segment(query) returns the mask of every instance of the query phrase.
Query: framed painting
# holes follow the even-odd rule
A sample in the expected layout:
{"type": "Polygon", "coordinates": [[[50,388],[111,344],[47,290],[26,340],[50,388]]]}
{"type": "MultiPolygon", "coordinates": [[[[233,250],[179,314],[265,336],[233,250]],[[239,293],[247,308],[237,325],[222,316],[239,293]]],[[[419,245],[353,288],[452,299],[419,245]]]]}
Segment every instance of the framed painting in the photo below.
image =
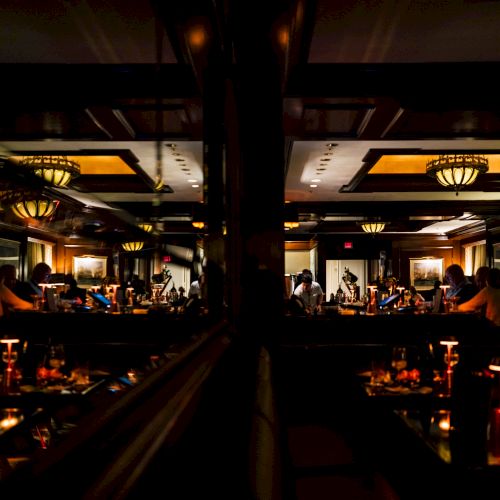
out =
{"type": "Polygon", "coordinates": [[[107,264],[107,256],[75,256],[73,259],[73,274],[79,286],[86,288],[96,285],[100,285],[106,276],[107,264]]]}
{"type": "Polygon", "coordinates": [[[443,258],[421,258],[417,259],[409,259],[410,265],[410,284],[414,286],[418,290],[432,289],[436,280],[443,281],[443,258]]]}

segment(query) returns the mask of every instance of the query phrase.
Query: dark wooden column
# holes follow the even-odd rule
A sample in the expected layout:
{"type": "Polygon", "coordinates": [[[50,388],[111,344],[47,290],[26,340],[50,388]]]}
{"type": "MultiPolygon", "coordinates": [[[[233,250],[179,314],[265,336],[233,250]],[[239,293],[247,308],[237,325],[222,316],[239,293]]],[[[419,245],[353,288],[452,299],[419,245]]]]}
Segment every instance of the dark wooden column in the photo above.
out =
{"type": "Polygon", "coordinates": [[[275,28],[279,13],[270,8],[258,8],[254,5],[250,11],[238,2],[234,2],[229,14],[233,30],[235,66],[233,76],[238,133],[238,143],[239,155],[232,144],[228,144],[228,170],[232,176],[229,210],[238,214],[239,220],[234,220],[229,235],[232,247],[241,247],[240,297],[242,326],[251,325],[281,316],[283,310],[284,278],[283,208],[284,204],[284,137],[282,125],[282,70],[276,48],[275,28]]]}
{"type": "Polygon", "coordinates": [[[284,84],[292,66],[307,56],[302,41],[308,39],[304,18],[309,18],[307,4],[302,0],[281,0],[277,2],[258,0],[249,4],[236,0],[215,3],[208,0],[197,0],[192,2],[179,2],[167,8],[163,2],[154,1],[153,4],[163,21],[178,60],[191,67],[203,97],[204,107],[204,149],[205,199],[208,227],[205,245],[208,278],[207,283],[211,312],[217,314],[224,309],[223,299],[232,319],[246,325],[264,319],[281,317],[283,310],[284,286],[284,254],[283,221],[285,158],[282,105],[284,84]]]}
{"type": "Polygon", "coordinates": [[[208,230],[204,238],[205,258],[205,272],[207,276],[207,295],[210,314],[215,317],[220,317],[223,313],[225,298],[225,265],[226,257],[223,231],[226,218],[225,211],[224,177],[224,148],[225,143],[224,120],[224,79],[225,72],[220,60],[210,62],[204,74],[203,110],[204,118],[204,131],[203,135],[204,145],[203,155],[204,183],[204,201],[206,208],[208,230]]]}

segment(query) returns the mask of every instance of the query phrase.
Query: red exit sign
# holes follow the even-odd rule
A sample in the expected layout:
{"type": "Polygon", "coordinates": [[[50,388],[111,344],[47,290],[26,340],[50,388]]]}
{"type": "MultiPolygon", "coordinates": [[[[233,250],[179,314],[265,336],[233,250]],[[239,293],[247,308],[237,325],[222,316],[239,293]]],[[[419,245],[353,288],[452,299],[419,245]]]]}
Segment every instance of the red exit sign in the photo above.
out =
{"type": "Polygon", "coordinates": [[[163,261],[164,263],[171,262],[171,256],[167,255],[168,256],[163,256],[163,261]]]}
{"type": "Polygon", "coordinates": [[[345,241],[344,244],[344,249],[352,249],[353,247],[353,242],[351,241],[345,241]]]}

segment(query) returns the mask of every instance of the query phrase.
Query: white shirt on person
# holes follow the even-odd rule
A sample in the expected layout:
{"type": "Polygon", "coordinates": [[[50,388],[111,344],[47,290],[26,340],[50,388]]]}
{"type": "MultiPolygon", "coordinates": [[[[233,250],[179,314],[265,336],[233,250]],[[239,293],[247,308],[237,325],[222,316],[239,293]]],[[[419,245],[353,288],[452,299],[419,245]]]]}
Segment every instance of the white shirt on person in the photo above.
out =
{"type": "Polygon", "coordinates": [[[303,287],[304,283],[302,283],[295,289],[294,294],[302,299],[306,307],[313,308],[320,305],[322,300],[323,294],[322,288],[318,282],[312,281],[309,291],[303,287]]]}
{"type": "Polygon", "coordinates": [[[196,280],[191,283],[188,293],[188,297],[193,297],[198,296],[196,297],[201,298],[201,288],[198,280],[196,280]]]}

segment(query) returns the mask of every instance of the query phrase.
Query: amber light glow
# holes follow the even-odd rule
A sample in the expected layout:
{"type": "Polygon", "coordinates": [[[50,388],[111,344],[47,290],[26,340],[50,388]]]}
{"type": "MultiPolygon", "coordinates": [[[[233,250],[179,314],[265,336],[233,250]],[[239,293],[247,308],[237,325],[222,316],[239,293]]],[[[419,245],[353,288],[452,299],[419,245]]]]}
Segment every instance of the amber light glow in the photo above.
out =
{"type": "Polygon", "coordinates": [[[457,195],[459,190],[465,186],[473,183],[479,174],[488,172],[489,166],[488,160],[485,156],[472,154],[453,154],[451,155],[441,155],[436,159],[429,161],[426,166],[427,174],[437,179],[440,184],[446,187],[453,187],[457,195]]]}
{"type": "Polygon", "coordinates": [[[23,416],[20,409],[16,408],[9,408],[2,410],[2,417],[0,420],[0,430],[4,431],[7,430],[21,422],[23,420],[23,416]]]}
{"type": "Polygon", "coordinates": [[[153,229],[153,225],[151,224],[145,223],[141,223],[137,225],[139,226],[138,227],[144,231],[150,233],[148,232],[152,232],[153,229]]]}
{"type": "Polygon", "coordinates": [[[11,207],[16,216],[26,219],[26,218],[41,219],[53,215],[57,207],[58,202],[43,198],[26,200],[14,203],[11,207]]]}
{"type": "Polygon", "coordinates": [[[361,224],[361,228],[366,232],[372,234],[376,234],[381,232],[384,230],[386,223],[384,222],[367,222],[361,224]]]}
{"type": "Polygon", "coordinates": [[[68,185],[71,180],[80,174],[80,165],[64,156],[56,156],[49,155],[45,156],[29,156],[20,161],[20,165],[28,169],[38,176],[43,178],[47,182],[58,187],[64,187],[68,185]]]}
{"type": "Polygon", "coordinates": [[[201,49],[205,45],[207,37],[204,28],[201,26],[193,26],[189,32],[188,37],[189,42],[190,46],[194,49],[201,49]]]}
{"type": "Polygon", "coordinates": [[[449,432],[451,427],[450,420],[450,414],[447,410],[444,415],[441,415],[439,419],[438,424],[439,429],[443,431],[444,432],[449,432]]]}
{"type": "Polygon", "coordinates": [[[133,242],[128,242],[122,243],[122,247],[125,251],[132,252],[138,251],[142,249],[144,245],[144,241],[131,241],[133,242]]]}
{"type": "Polygon", "coordinates": [[[288,27],[286,26],[282,26],[278,31],[278,41],[281,47],[285,50],[288,45],[289,41],[289,34],[288,27]]]}

